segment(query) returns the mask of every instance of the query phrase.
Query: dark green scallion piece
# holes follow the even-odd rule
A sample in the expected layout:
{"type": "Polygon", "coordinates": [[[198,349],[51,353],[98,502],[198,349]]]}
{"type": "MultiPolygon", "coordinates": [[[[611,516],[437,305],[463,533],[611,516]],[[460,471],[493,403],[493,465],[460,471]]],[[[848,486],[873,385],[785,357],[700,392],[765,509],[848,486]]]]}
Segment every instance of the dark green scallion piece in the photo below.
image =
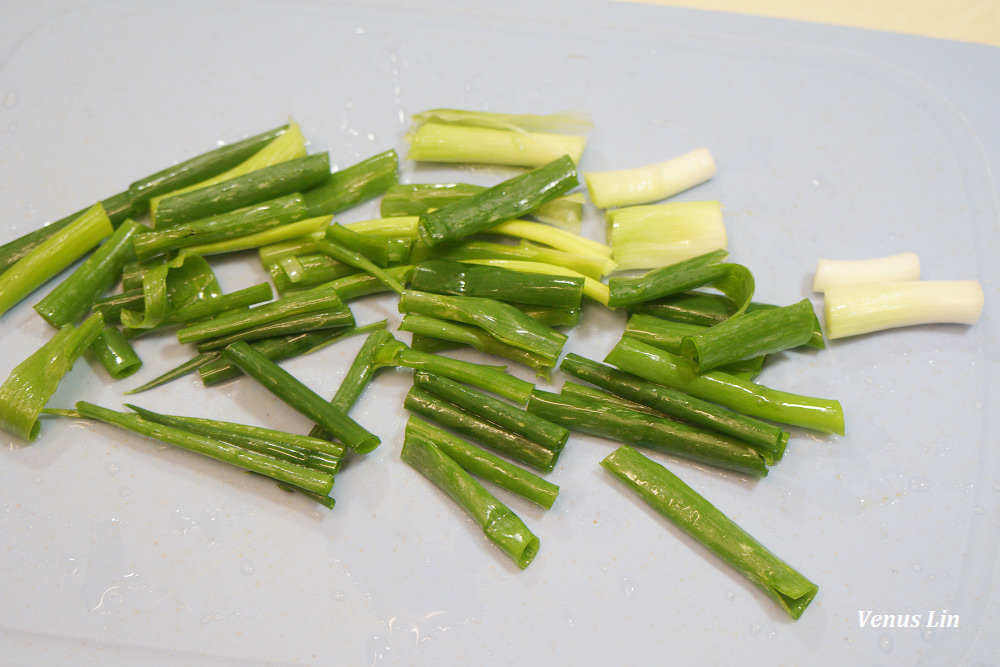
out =
{"type": "Polygon", "coordinates": [[[82,417],[97,420],[114,425],[134,433],[180,447],[250,471],[324,495],[329,494],[333,484],[333,475],[265,455],[185,430],[152,422],[136,414],[122,413],[82,401],[76,404],[76,410],[82,417]]]}
{"type": "Polygon", "coordinates": [[[409,256],[411,241],[407,239],[398,239],[355,232],[337,223],[333,223],[326,228],[326,239],[361,254],[383,269],[406,260],[409,256]]]}
{"type": "Polygon", "coordinates": [[[680,350],[681,355],[693,361],[701,372],[807,344],[812,338],[815,313],[809,299],[804,299],[798,303],[784,307],[762,310],[733,317],[715,326],[683,337],[680,350]]]}
{"type": "Polygon", "coordinates": [[[398,182],[398,159],[395,150],[389,150],[371,157],[350,167],[332,173],[323,185],[310,189],[303,193],[308,217],[335,214],[382,194],[390,187],[398,182]]]}
{"type": "Polygon", "coordinates": [[[406,423],[406,436],[419,437],[432,442],[444,453],[470,474],[485,479],[546,509],[550,509],[558,494],[559,487],[530,472],[499,458],[488,452],[412,415],[406,423]]]}
{"type": "Polygon", "coordinates": [[[510,303],[545,306],[557,308],[579,308],[583,295],[583,278],[521,272],[487,265],[469,264],[444,260],[428,260],[417,266],[410,284],[411,290],[458,296],[485,297],[510,303]]]}
{"type": "Polygon", "coordinates": [[[525,410],[489,396],[472,388],[444,377],[417,370],[414,375],[414,386],[430,393],[501,427],[512,433],[525,437],[556,453],[563,449],[569,437],[569,431],[564,427],[545,420],[525,410]]]}
{"type": "Polygon", "coordinates": [[[244,308],[271,300],[273,296],[273,292],[269,283],[261,283],[256,285],[212,298],[202,299],[175,309],[168,312],[165,323],[184,323],[218,315],[224,312],[244,308]]]}
{"type": "Polygon", "coordinates": [[[414,432],[405,438],[401,453],[401,458],[454,500],[479,524],[488,538],[516,562],[520,569],[526,568],[538,552],[539,541],[515,514],[488,492],[455,462],[430,440],[414,432]]]}
{"type": "Polygon", "coordinates": [[[688,394],[644,379],[637,376],[575,354],[570,352],[561,362],[560,368],[566,372],[612,393],[649,407],[665,415],[723,433],[744,441],[759,450],[774,452],[779,459],[790,435],[780,428],[688,394]]]}
{"type": "Polygon", "coordinates": [[[339,304],[332,308],[325,310],[293,315],[286,318],[239,330],[232,333],[198,342],[197,346],[198,352],[209,352],[221,349],[237,341],[252,342],[276,337],[327,329],[344,329],[355,325],[353,314],[345,304],[339,304]]]}
{"type": "Polygon", "coordinates": [[[143,364],[131,345],[119,329],[112,327],[105,327],[90,346],[91,351],[113,379],[120,379],[133,375],[143,364]]]}
{"type": "Polygon", "coordinates": [[[712,252],[657,269],[635,277],[614,276],[609,280],[610,296],[608,305],[612,308],[632,306],[707,285],[713,287],[727,296],[737,304],[735,315],[742,313],[749,304],[754,292],[754,280],[751,272],[742,265],[722,262],[729,254],[723,250],[717,250],[712,252]]]}
{"type": "Polygon", "coordinates": [[[223,350],[223,356],[234,363],[245,373],[255,379],[282,401],[309,418],[343,443],[360,454],[371,453],[380,443],[379,438],[365,429],[343,412],[337,409],[261,353],[256,351],[247,343],[242,341],[232,344],[223,350]]]}
{"type": "MultiPolygon", "coordinates": [[[[120,321],[129,329],[152,329],[163,325],[171,312],[182,309],[199,301],[215,299],[223,295],[214,273],[206,260],[198,255],[182,254],[174,259],[146,269],[143,274],[142,281],[143,300],[141,309],[124,308],[119,311],[120,321]]],[[[136,335],[140,332],[126,331],[130,335],[136,335]]]]}
{"type": "Polygon", "coordinates": [[[272,130],[229,144],[217,148],[133,182],[129,187],[128,194],[132,202],[145,210],[150,199],[205,180],[223,173],[245,161],[287,130],[287,124],[272,130]]]}
{"type": "Polygon", "coordinates": [[[468,198],[485,190],[484,186],[460,183],[449,183],[445,184],[395,184],[385,193],[380,206],[380,215],[384,217],[409,216],[419,216],[468,198]]]}
{"type": "Polygon", "coordinates": [[[284,294],[294,291],[298,291],[358,273],[359,269],[335,260],[326,255],[320,254],[305,255],[286,257],[275,263],[267,264],[267,269],[279,293],[284,294]]]}
{"type": "Polygon", "coordinates": [[[154,228],[160,229],[217,215],[295,193],[300,193],[307,189],[322,184],[330,175],[329,153],[320,153],[262,168],[241,176],[199,189],[165,197],[159,201],[154,217],[154,228]]]}
{"type": "Polygon", "coordinates": [[[412,412],[448,427],[514,460],[544,472],[551,472],[562,450],[554,451],[521,435],[509,431],[479,416],[448,401],[414,386],[408,393],[404,401],[404,407],[412,412]]]}
{"type": "Polygon", "coordinates": [[[131,220],[125,220],[115,232],[84,261],[74,272],[33,307],[49,324],[57,328],[69,323],[75,323],[85,316],[96,299],[102,295],[116,283],[126,260],[132,255],[132,238],[144,227],[131,220]]]}
{"type": "Polygon", "coordinates": [[[574,163],[568,156],[564,156],[522,175],[516,176],[488,189],[446,207],[428,213],[420,217],[418,228],[422,240],[430,246],[483,231],[499,223],[516,218],[527,213],[541,205],[566,193],[578,185],[578,178],[574,163]]]}
{"type": "Polygon", "coordinates": [[[703,497],[662,466],[654,462],[627,446],[622,446],[602,461],[601,465],[622,481],[645,502],[755,584],[794,619],[798,619],[816,595],[819,588],[759,543],[703,497]]]}
{"type": "Polygon", "coordinates": [[[221,352],[210,352],[200,354],[163,374],[144,384],[131,390],[124,392],[126,395],[141,393],[170,382],[202,368],[211,362],[221,359],[221,352]]]}
{"type": "Polygon", "coordinates": [[[188,247],[236,238],[256,233],[305,218],[305,208],[301,194],[293,194],[210,217],[162,229],[146,232],[135,237],[133,244],[137,258],[143,261],[159,254],[188,247]]]}
{"type": "Polygon", "coordinates": [[[622,370],[653,382],[671,387],[705,400],[716,403],[751,416],[828,433],[844,434],[843,410],[838,401],[804,396],[775,390],[717,371],[698,374],[693,364],[688,360],[624,336],[604,360],[622,370]]]}
{"type": "Polygon", "coordinates": [[[124,292],[95,299],[92,305],[93,312],[101,314],[105,322],[110,325],[119,324],[122,311],[129,310],[141,312],[144,306],[145,300],[144,290],[140,287],[124,292]]]}

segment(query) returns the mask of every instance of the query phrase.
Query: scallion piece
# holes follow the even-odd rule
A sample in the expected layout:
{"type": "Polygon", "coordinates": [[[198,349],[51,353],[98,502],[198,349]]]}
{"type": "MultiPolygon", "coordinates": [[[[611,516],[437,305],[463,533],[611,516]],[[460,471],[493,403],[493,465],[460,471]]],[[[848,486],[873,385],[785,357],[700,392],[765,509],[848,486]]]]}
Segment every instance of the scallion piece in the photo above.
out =
{"type": "Polygon", "coordinates": [[[89,347],[104,328],[101,316],[95,314],[86,319],[77,327],[72,324],[65,325],[48,341],[14,368],[4,383],[0,387],[0,429],[25,440],[31,441],[37,438],[40,429],[38,417],[48,401],[56,391],[61,380],[68,373],[79,356],[89,347]]]}
{"type": "Polygon", "coordinates": [[[250,471],[324,495],[329,494],[333,484],[333,475],[258,453],[251,450],[175,427],[168,426],[147,420],[137,414],[121,413],[86,402],[81,401],[76,404],[76,410],[82,417],[101,421],[140,435],[183,448],[250,471]]]}
{"type": "Polygon", "coordinates": [[[717,467],[756,477],[767,476],[765,456],[745,443],[729,437],[623,406],[612,399],[557,394],[535,390],[527,406],[528,411],[571,430],[628,444],[648,447],[717,467]]]}
{"type": "Polygon", "coordinates": [[[825,317],[827,336],[832,339],[863,334],[887,329],[914,325],[948,323],[972,325],[980,318],[984,303],[984,294],[979,281],[907,281],[857,285],[829,288],[825,294],[825,317]]]}
{"type": "Polygon", "coordinates": [[[219,241],[197,244],[185,247],[182,252],[203,255],[210,255],[243,251],[277,243],[290,239],[298,238],[325,229],[332,219],[332,216],[319,216],[282,224],[265,230],[219,241]]]}
{"type": "Polygon", "coordinates": [[[33,307],[48,323],[57,328],[69,323],[75,323],[84,317],[91,308],[94,301],[112,287],[117,280],[127,259],[132,255],[132,239],[143,227],[131,220],[125,220],[110,237],[67,278],[33,307]]]}
{"type": "MultiPolygon", "coordinates": [[[[683,338],[695,336],[707,330],[707,326],[672,321],[641,313],[635,313],[628,319],[624,335],[680,356],[683,338]]],[[[722,366],[721,370],[731,374],[752,379],[761,372],[766,356],[761,355],[722,366]]]]}
{"type": "Polygon", "coordinates": [[[418,226],[421,238],[427,245],[432,246],[445,241],[457,239],[479,232],[529,212],[542,204],[566,193],[578,184],[575,166],[570,157],[564,156],[524,174],[509,179],[478,194],[444,208],[420,216],[418,226]]]}
{"type": "Polygon", "coordinates": [[[709,285],[721,292],[738,305],[734,316],[745,311],[751,300],[754,290],[754,279],[749,270],[742,265],[722,262],[728,254],[725,250],[719,250],[651,271],[636,277],[613,276],[609,281],[610,295],[609,306],[613,308],[633,305],[650,301],[698,287],[709,285]]]}
{"type": "Polygon", "coordinates": [[[718,249],[727,250],[727,237],[720,203],[716,200],[695,202],[675,202],[655,205],[633,206],[609,211],[606,215],[608,226],[608,236],[619,270],[650,269],[676,263],[718,249]]]}
{"type": "Polygon", "coordinates": [[[568,156],[574,164],[579,162],[586,144],[586,138],[582,136],[477,127],[470,127],[427,121],[406,135],[409,148],[406,158],[411,160],[450,163],[485,164],[534,168],[543,165],[563,156],[568,156]]]}
{"type": "Polygon", "coordinates": [[[709,180],[716,174],[716,165],[709,151],[703,147],[691,152],[664,162],[631,169],[601,172],[587,172],[585,178],[591,200],[599,209],[643,204],[667,198],[709,180]]]}
{"type": "Polygon", "coordinates": [[[607,256],[595,256],[591,254],[579,254],[531,244],[523,241],[517,245],[502,244],[480,241],[467,241],[455,246],[443,246],[435,256],[444,259],[456,261],[502,259],[544,263],[565,268],[598,281],[615,270],[616,264],[607,256]]]}
{"type": "Polygon", "coordinates": [[[225,348],[222,353],[224,357],[238,366],[243,372],[252,377],[289,406],[308,417],[346,445],[360,454],[371,453],[380,443],[379,438],[365,429],[343,412],[334,407],[286,371],[245,342],[239,341],[225,348]]]}
{"type": "Polygon", "coordinates": [[[412,415],[407,422],[405,432],[407,436],[421,437],[434,443],[440,450],[468,472],[522,497],[546,509],[551,508],[559,492],[559,487],[528,471],[506,461],[448,432],[434,426],[412,415]]]}
{"type": "Polygon", "coordinates": [[[281,259],[278,263],[267,265],[267,269],[272,278],[279,293],[285,295],[345,277],[359,274],[358,269],[354,267],[335,260],[325,254],[311,254],[313,255],[291,256],[281,259]]]}
{"type": "Polygon", "coordinates": [[[389,150],[371,157],[347,168],[333,172],[323,185],[305,191],[303,195],[309,217],[335,214],[382,194],[390,187],[398,182],[398,159],[395,150],[389,150]]]}
{"type": "Polygon", "coordinates": [[[317,241],[317,249],[322,253],[341,263],[354,267],[376,278],[385,286],[401,295],[405,288],[398,280],[363,255],[340,244],[327,240],[317,241]]]}
{"type": "Polygon", "coordinates": [[[112,224],[101,204],[96,204],[65,227],[40,244],[0,275],[0,317],[50,279],[65,269],[113,233],[112,224]]]}
{"type": "Polygon", "coordinates": [[[789,438],[788,433],[775,426],[666,386],[641,378],[634,374],[613,368],[570,352],[561,362],[560,368],[571,375],[591,383],[610,392],[650,407],[666,415],[722,433],[747,442],[757,449],[782,453],[789,438]]]}
{"type": "Polygon", "coordinates": [[[846,260],[818,259],[812,287],[813,292],[826,292],[829,288],[851,285],[886,282],[915,281],[920,279],[920,266],[919,257],[914,253],[909,252],[885,257],[865,260],[846,260]]]}
{"type": "Polygon", "coordinates": [[[169,311],[165,321],[169,323],[184,323],[208,317],[213,317],[221,313],[250,306],[269,301],[273,298],[273,292],[269,283],[261,283],[256,285],[212,298],[201,299],[194,302],[169,311]]]}
{"type": "Polygon", "coordinates": [[[265,339],[326,329],[342,329],[356,325],[353,315],[347,305],[337,303],[334,307],[324,310],[291,315],[285,318],[261,324],[209,339],[197,342],[198,352],[207,352],[219,350],[237,341],[253,342],[265,339]]]}
{"type": "Polygon", "coordinates": [[[393,239],[386,237],[360,233],[343,226],[338,223],[334,223],[325,230],[327,239],[357,252],[369,259],[379,267],[383,268],[406,261],[409,255],[411,242],[407,240],[393,239]]]}
{"type": "Polygon", "coordinates": [[[210,217],[277,198],[298,193],[324,182],[330,175],[329,153],[320,153],[269,166],[201,189],[166,197],[160,201],[154,217],[154,227],[160,229],[191,221],[210,217]]]}
{"type": "Polygon", "coordinates": [[[717,403],[748,415],[827,433],[844,434],[843,410],[839,402],[835,400],[808,397],[775,390],[717,371],[698,374],[693,364],[686,359],[624,336],[604,360],[622,370],[655,383],[671,387],[705,400],[717,403]]]}
{"type": "MultiPolygon", "coordinates": [[[[589,256],[607,263],[613,255],[613,250],[608,246],[568,231],[540,223],[523,220],[517,220],[511,219],[488,228],[488,233],[517,238],[543,244],[564,252],[589,256]]],[[[612,263],[612,271],[616,265],[612,263]]]]}
{"type": "MultiPolygon", "coordinates": [[[[129,391],[123,392],[127,395],[141,393],[170,382],[193,372],[214,361],[221,359],[221,352],[209,352],[200,354],[146,383],[129,391]]],[[[238,371],[235,375],[239,375],[238,371]]]]}
{"type": "Polygon", "coordinates": [[[112,378],[117,379],[128,377],[138,371],[142,364],[141,360],[129,342],[119,329],[112,327],[105,327],[90,346],[90,350],[112,378]]]}
{"type": "Polygon", "coordinates": [[[479,524],[488,538],[515,561],[520,569],[526,569],[539,550],[539,541],[515,514],[488,492],[454,461],[429,440],[414,432],[405,438],[401,453],[401,458],[454,500],[479,524]]]}
{"type": "Polygon", "coordinates": [[[142,276],[142,310],[125,307],[120,312],[120,322],[129,329],[152,329],[164,324],[171,312],[183,309],[201,300],[213,300],[223,295],[209,263],[198,255],[182,254],[172,260],[146,269],[142,276]]]}
{"type": "Polygon", "coordinates": [[[419,264],[414,271],[409,287],[413,290],[456,296],[486,297],[512,303],[569,308],[579,308],[584,289],[583,276],[565,277],[541,273],[531,273],[488,265],[466,264],[444,260],[431,260],[419,264]]]}
{"type": "Polygon", "coordinates": [[[511,271],[552,276],[560,276],[567,279],[582,280],[582,295],[607,307],[610,296],[609,288],[606,284],[568,268],[540,262],[505,259],[467,259],[463,263],[482,265],[511,271]]]}
{"type": "Polygon", "coordinates": [[[794,619],[798,619],[817,593],[818,587],[755,540],[707,500],[666,469],[627,446],[622,446],[602,461],[601,465],[623,482],[645,502],[755,584],[794,619]]]}
{"type": "Polygon", "coordinates": [[[816,318],[812,305],[807,298],[790,306],[761,310],[733,317],[719,324],[683,338],[681,345],[681,355],[693,361],[700,372],[807,344],[812,339],[813,323],[816,318]]]}

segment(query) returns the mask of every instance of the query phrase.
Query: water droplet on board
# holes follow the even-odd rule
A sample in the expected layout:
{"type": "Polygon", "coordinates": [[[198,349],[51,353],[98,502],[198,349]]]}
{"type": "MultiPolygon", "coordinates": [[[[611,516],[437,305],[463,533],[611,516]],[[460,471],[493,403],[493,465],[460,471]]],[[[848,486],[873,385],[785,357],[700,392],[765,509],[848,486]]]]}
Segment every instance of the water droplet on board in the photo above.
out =
{"type": "Polygon", "coordinates": [[[759,633],[762,629],[762,625],[759,623],[755,623],[751,625],[750,631],[751,635],[755,635],[759,633]]]}
{"type": "Polygon", "coordinates": [[[356,34],[360,35],[365,34],[366,30],[363,26],[356,26],[354,30],[355,34],[356,34]]]}
{"type": "Polygon", "coordinates": [[[15,90],[11,90],[6,93],[3,99],[3,107],[7,109],[14,108],[18,104],[19,100],[19,93],[15,90]]]}
{"type": "Polygon", "coordinates": [[[251,575],[254,573],[255,569],[253,562],[249,560],[243,560],[240,565],[240,571],[245,575],[251,575]]]}
{"type": "Polygon", "coordinates": [[[935,629],[931,628],[924,628],[922,633],[922,637],[923,641],[929,643],[934,641],[935,637],[935,629]]]}
{"type": "Polygon", "coordinates": [[[914,478],[910,480],[910,487],[911,491],[916,492],[923,492],[927,491],[930,486],[930,481],[926,479],[922,478],[914,478]]]}
{"type": "Polygon", "coordinates": [[[725,596],[725,597],[728,601],[732,601],[736,599],[736,594],[734,590],[731,589],[726,591],[725,596]]]}
{"type": "Polygon", "coordinates": [[[117,474],[120,470],[120,466],[115,463],[110,463],[106,465],[105,469],[108,474],[113,475],[117,474]]]}
{"type": "Polygon", "coordinates": [[[921,565],[918,563],[913,563],[912,568],[915,571],[920,571],[921,569],[921,565]]]}
{"type": "Polygon", "coordinates": [[[333,600],[339,602],[344,602],[347,598],[346,593],[342,590],[338,589],[333,592],[332,595],[333,600]]]}
{"type": "Polygon", "coordinates": [[[883,634],[878,640],[877,644],[880,651],[884,653],[891,653],[893,646],[893,641],[891,637],[887,634],[883,634]]]}
{"type": "Polygon", "coordinates": [[[620,581],[620,587],[626,599],[630,598],[634,595],[635,591],[635,587],[633,582],[627,577],[622,577],[620,581]]]}
{"type": "Polygon", "coordinates": [[[119,491],[119,495],[123,498],[125,498],[129,496],[132,492],[130,488],[126,487],[122,487],[119,491]]]}

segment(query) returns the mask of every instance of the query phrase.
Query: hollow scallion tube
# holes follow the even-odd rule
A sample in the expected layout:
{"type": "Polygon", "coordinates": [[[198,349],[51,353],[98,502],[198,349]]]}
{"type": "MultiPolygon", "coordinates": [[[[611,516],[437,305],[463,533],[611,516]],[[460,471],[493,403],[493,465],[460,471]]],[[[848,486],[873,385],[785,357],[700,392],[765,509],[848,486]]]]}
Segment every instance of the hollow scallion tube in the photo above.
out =
{"type": "Polygon", "coordinates": [[[480,351],[524,364],[547,377],[553,365],[550,359],[534,353],[502,342],[477,327],[413,313],[405,315],[399,326],[399,330],[413,333],[415,342],[420,340],[421,350],[430,352],[454,348],[450,345],[431,344],[425,339],[430,338],[469,346],[480,351]]]}
{"type": "Polygon", "coordinates": [[[601,282],[572,270],[563,267],[539,262],[505,259],[472,259],[463,261],[463,263],[487,266],[516,272],[554,277],[558,276],[564,279],[578,280],[582,282],[582,295],[606,306],[609,300],[610,294],[608,286],[601,282]]]}
{"type": "MultiPolygon", "coordinates": [[[[706,330],[707,326],[672,321],[641,313],[634,313],[628,320],[624,335],[680,356],[683,338],[697,335],[706,330]]],[[[725,365],[720,370],[742,377],[753,379],[762,369],[766,358],[765,354],[725,365]]]]}
{"type": "Polygon", "coordinates": [[[808,397],[772,389],[717,371],[698,374],[693,364],[688,360],[625,336],[606,357],[605,362],[655,383],[669,386],[702,399],[716,403],[751,416],[827,433],[844,435],[844,420],[842,407],[837,400],[808,397]]]}
{"type": "Polygon", "coordinates": [[[115,379],[121,379],[132,375],[141,367],[142,362],[131,345],[119,329],[112,327],[105,327],[103,331],[96,337],[90,347],[91,351],[111,377],[115,379]]]}
{"type": "Polygon", "coordinates": [[[65,227],[40,244],[0,275],[0,317],[50,279],[65,269],[113,233],[113,227],[101,204],[96,204],[65,227]]]}
{"type": "Polygon", "coordinates": [[[132,239],[139,231],[145,228],[131,220],[125,220],[77,269],[46,296],[35,304],[34,308],[48,323],[57,328],[69,323],[76,323],[90,310],[94,301],[115,284],[125,262],[132,254],[132,239]]]}
{"type": "Polygon", "coordinates": [[[136,414],[121,413],[86,402],[80,401],[75,407],[80,416],[114,425],[134,433],[189,450],[244,469],[324,495],[328,494],[332,488],[334,478],[331,474],[288,462],[212,438],[174,427],[152,422],[136,414]]]}
{"type": "Polygon", "coordinates": [[[182,343],[195,343],[219,337],[283,319],[295,315],[328,310],[340,307],[342,304],[335,290],[323,285],[309,291],[287,296],[246,311],[240,310],[223,313],[209,320],[190,325],[177,332],[178,341],[182,343]]]}
{"type": "Polygon", "coordinates": [[[335,260],[325,254],[311,254],[307,255],[284,257],[276,263],[265,265],[277,289],[282,295],[316,286],[337,279],[359,273],[359,269],[335,260]]]}
{"type": "Polygon", "coordinates": [[[691,152],[664,162],[631,169],[601,172],[587,172],[585,178],[591,199],[598,208],[608,208],[643,204],[670,197],[706,181],[716,174],[716,166],[710,152],[705,148],[699,148],[691,152]]]}
{"type": "Polygon", "coordinates": [[[683,338],[680,349],[681,355],[693,361],[700,372],[807,344],[812,338],[815,313],[809,299],[804,300],[789,306],[755,311],[730,318],[719,324],[683,338]]]}
{"type": "Polygon", "coordinates": [[[288,129],[288,124],[217,148],[184,161],[134,182],[129,186],[128,195],[137,206],[145,206],[153,197],[167,194],[215,176],[237,166],[258,152],[288,129]]]}
{"type": "Polygon", "coordinates": [[[750,580],[792,617],[797,620],[815,597],[819,588],[759,543],[703,497],[662,466],[652,461],[628,446],[622,446],[602,461],[601,465],[623,482],[645,502],[750,580]]]}
{"type": "Polygon", "coordinates": [[[405,440],[401,452],[401,458],[449,496],[474,518],[489,539],[514,560],[520,569],[526,568],[538,552],[539,541],[517,516],[478,483],[453,460],[429,440],[412,432],[405,440]]]}
{"type": "Polygon", "coordinates": [[[412,415],[406,423],[406,435],[420,437],[433,443],[466,471],[520,496],[546,509],[550,509],[558,494],[559,487],[528,471],[506,461],[448,432],[438,428],[412,415]]]}
{"type": "Polygon", "coordinates": [[[920,264],[918,255],[910,252],[885,257],[863,260],[835,260],[820,258],[817,263],[811,290],[815,292],[824,292],[833,287],[885,282],[915,281],[920,279],[920,264]]]}
{"type": "Polygon", "coordinates": [[[223,356],[238,366],[243,372],[252,377],[289,406],[308,417],[346,445],[360,454],[371,453],[380,443],[379,438],[362,427],[344,412],[337,409],[286,371],[245,342],[239,341],[223,349],[223,356]]]}
{"type": "Polygon", "coordinates": [[[741,265],[722,262],[728,254],[725,250],[717,250],[633,277],[613,276],[609,281],[610,295],[609,306],[613,308],[638,304],[706,285],[711,286],[724,294],[737,304],[735,316],[746,310],[754,293],[754,280],[750,271],[741,265]]]}
{"type": "Polygon", "coordinates": [[[514,460],[544,472],[551,472],[562,450],[551,450],[541,444],[523,436],[508,431],[502,427],[448,401],[415,386],[407,394],[404,400],[404,407],[412,412],[441,424],[490,448],[514,460]]]}
{"type": "Polygon", "coordinates": [[[479,327],[501,342],[537,354],[554,365],[567,339],[566,335],[542,324],[511,305],[491,299],[472,297],[447,296],[407,290],[399,301],[399,311],[405,313],[415,313],[479,327]]]}
{"type": "Polygon", "coordinates": [[[333,172],[324,183],[303,193],[309,217],[335,214],[382,194],[390,187],[398,182],[398,158],[395,150],[388,150],[349,167],[333,172]]]}
{"type": "Polygon", "coordinates": [[[277,198],[210,217],[140,234],[135,237],[133,244],[137,258],[143,261],[160,254],[197,245],[218,242],[254,234],[305,218],[305,208],[301,195],[295,194],[277,198]]]}
{"type": "Polygon", "coordinates": [[[774,452],[783,452],[790,434],[775,426],[724,407],[671,388],[646,380],[635,375],[580,356],[571,352],[562,360],[560,367],[563,371],[615,394],[650,407],[666,415],[722,433],[747,442],[756,448],[774,452]]]}
{"type": "Polygon", "coordinates": [[[4,383],[0,387],[0,429],[28,441],[36,439],[40,429],[38,417],[49,399],[55,393],[62,378],[70,371],[76,360],[92,343],[104,328],[101,316],[94,313],[77,327],[72,324],[65,325],[48,341],[14,368],[4,383]]]}
{"type": "Polygon", "coordinates": [[[329,153],[320,153],[269,166],[204,188],[164,198],[159,202],[154,219],[154,227],[160,229],[195,220],[206,218],[299,192],[323,183],[330,175],[329,153]]]}
{"type": "MultiPolygon", "coordinates": [[[[351,336],[365,334],[385,327],[387,321],[383,320],[362,327],[343,329],[325,329],[274,337],[250,343],[253,348],[275,363],[311,353],[351,336]]],[[[196,368],[205,386],[211,386],[242,375],[242,371],[234,364],[228,360],[217,357],[208,360],[196,368]]]]}
{"type": "Polygon", "coordinates": [[[586,143],[586,138],[582,136],[465,126],[433,122],[426,122],[407,134],[406,138],[409,144],[408,160],[454,163],[486,164],[535,168],[566,155],[575,164],[579,161],[586,143]]]}
{"type": "Polygon", "coordinates": [[[745,443],[726,436],[625,407],[613,400],[592,397],[555,394],[536,390],[527,404],[528,411],[572,430],[629,444],[648,447],[710,465],[755,477],[764,477],[768,474],[765,457],[745,443]]]}
{"type": "Polygon", "coordinates": [[[287,455],[300,458],[304,465],[308,459],[308,452],[319,452],[335,458],[342,458],[346,453],[346,448],[339,444],[293,433],[245,424],[196,417],[162,414],[134,405],[126,404],[126,406],[148,420],[179,428],[226,441],[233,436],[241,436],[246,439],[277,445],[287,449],[287,455]]]}
{"type": "Polygon", "coordinates": [[[518,434],[539,444],[552,451],[562,451],[568,439],[570,433],[566,428],[543,419],[523,409],[493,398],[474,389],[444,377],[418,370],[414,375],[414,386],[432,394],[497,425],[512,433],[518,434]]]}
{"type": "Polygon", "coordinates": [[[487,297],[507,302],[568,308],[579,308],[584,287],[584,277],[567,277],[537,273],[527,273],[488,265],[466,264],[444,260],[431,260],[418,264],[410,282],[410,289],[415,290],[457,296],[487,297]]]}
{"type": "Polygon", "coordinates": [[[487,229],[504,221],[512,219],[529,212],[542,204],[566,193],[579,183],[573,161],[566,155],[525,174],[514,177],[469,198],[421,216],[418,225],[421,238],[427,245],[432,246],[445,241],[461,238],[487,229]]]}

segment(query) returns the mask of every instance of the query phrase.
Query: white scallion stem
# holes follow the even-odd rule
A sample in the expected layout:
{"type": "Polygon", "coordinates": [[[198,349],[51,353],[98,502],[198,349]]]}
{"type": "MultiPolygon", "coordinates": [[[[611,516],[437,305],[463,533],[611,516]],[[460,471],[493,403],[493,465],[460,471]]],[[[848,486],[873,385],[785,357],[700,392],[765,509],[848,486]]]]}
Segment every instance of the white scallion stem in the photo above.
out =
{"type": "Polygon", "coordinates": [[[689,153],[664,162],[636,168],[615,171],[589,172],[584,175],[592,202],[599,208],[610,208],[649,203],[667,198],[709,180],[716,174],[716,166],[711,154],[706,148],[699,148],[689,153]]]}
{"type": "Polygon", "coordinates": [[[699,202],[677,202],[653,205],[633,206],[607,212],[609,238],[619,270],[659,268],[719,249],[727,250],[727,236],[720,203],[716,201],[699,202]]]}
{"type": "Polygon", "coordinates": [[[831,339],[857,335],[892,328],[914,325],[940,323],[973,324],[979,319],[984,303],[984,294],[978,281],[904,281],[839,287],[828,289],[825,294],[826,335],[831,339]]]}
{"type": "Polygon", "coordinates": [[[818,259],[817,266],[812,287],[814,292],[825,292],[831,288],[849,285],[884,282],[911,281],[919,280],[920,276],[919,257],[914,253],[909,252],[885,257],[865,260],[844,260],[818,259]]]}

